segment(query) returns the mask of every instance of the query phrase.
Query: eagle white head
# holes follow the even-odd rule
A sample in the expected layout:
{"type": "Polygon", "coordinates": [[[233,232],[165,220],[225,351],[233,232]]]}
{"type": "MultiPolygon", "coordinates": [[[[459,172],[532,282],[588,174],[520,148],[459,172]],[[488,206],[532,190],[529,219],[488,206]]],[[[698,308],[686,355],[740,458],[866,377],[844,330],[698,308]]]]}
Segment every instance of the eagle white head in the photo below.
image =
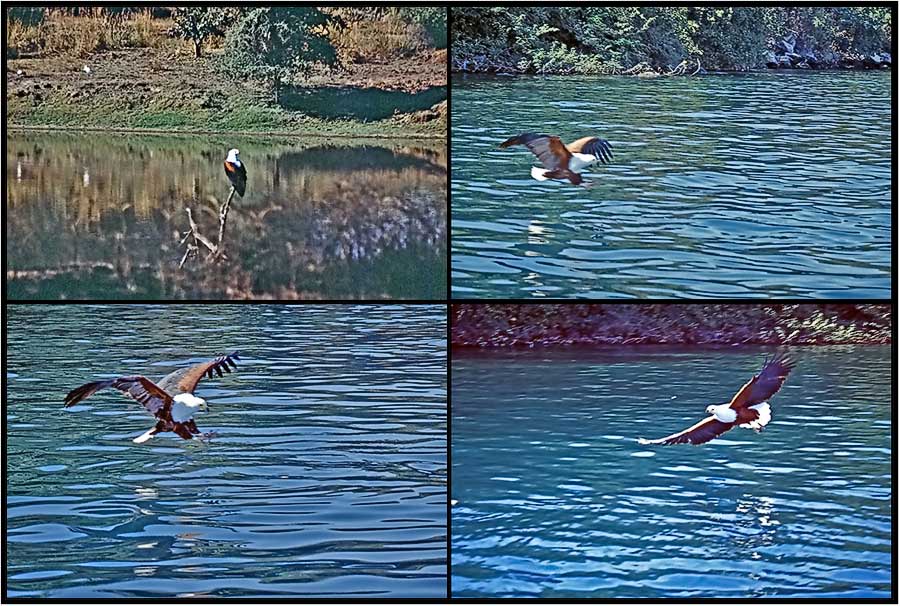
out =
{"type": "Polygon", "coordinates": [[[231,164],[241,165],[241,161],[239,157],[239,150],[236,148],[234,148],[229,150],[226,158],[226,162],[233,163],[231,164]]]}
{"type": "Polygon", "coordinates": [[[197,411],[208,411],[208,405],[206,401],[189,393],[183,393],[173,397],[172,416],[173,421],[181,423],[190,420],[197,411]]]}

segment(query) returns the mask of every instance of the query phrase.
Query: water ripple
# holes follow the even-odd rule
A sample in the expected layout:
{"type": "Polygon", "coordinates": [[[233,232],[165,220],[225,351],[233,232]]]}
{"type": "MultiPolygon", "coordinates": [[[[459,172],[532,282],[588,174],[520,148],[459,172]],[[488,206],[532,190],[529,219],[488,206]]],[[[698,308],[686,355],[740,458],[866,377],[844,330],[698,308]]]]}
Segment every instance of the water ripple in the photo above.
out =
{"type": "Polygon", "coordinates": [[[891,349],[878,347],[796,349],[798,368],[772,402],[774,421],[761,435],[738,429],[703,447],[641,447],[634,438],[662,436],[699,420],[707,403],[722,401],[763,358],[763,352],[751,350],[718,351],[680,350],[601,352],[546,351],[471,357],[453,356],[453,457],[452,592],[455,597],[661,598],[840,597],[890,598],[891,590],[892,509],[891,504],[891,434],[890,421],[891,349]],[[838,437],[826,436],[815,421],[824,408],[842,421],[838,437]],[[687,395],[674,400],[660,395],[660,390],[687,395]]]}
{"type": "Polygon", "coordinates": [[[9,492],[7,497],[9,596],[67,599],[194,596],[241,597],[444,597],[446,593],[446,311],[442,306],[130,306],[14,306],[9,306],[9,396],[6,418],[41,419],[41,424],[7,425],[9,492]],[[115,372],[147,372],[152,378],[170,371],[173,365],[217,353],[222,347],[243,351],[237,374],[201,383],[199,394],[210,401],[210,412],[197,419],[202,430],[218,433],[209,445],[187,443],[167,433],[138,448],[129,440],[147,429],[150,418],[119,394],[97,394],[76,410],[62,411],[62,395],[74,385],[115,372]],[[53,368],[53,382],[28,381],[47,368],[53,368]]]}
{"type": "Polygon", "coordinates": [[[626,78],[459,78],[454,85],[452,156],[452,282],[455,297],[737,297],[890,298],[891,258],[891,118],[890,73],[837,73],[724,75],[647,82],[626,78]],[[526,130],[542,130],[568,137],[595,132],[610,140],[617,154],[614,163],[589,172],[596,184],[590,189],[528,179],[531,156],[496,148],[499,141],[526,130]],[[586,87],[603,88],[603,100],[579,101],[586,87]]]}

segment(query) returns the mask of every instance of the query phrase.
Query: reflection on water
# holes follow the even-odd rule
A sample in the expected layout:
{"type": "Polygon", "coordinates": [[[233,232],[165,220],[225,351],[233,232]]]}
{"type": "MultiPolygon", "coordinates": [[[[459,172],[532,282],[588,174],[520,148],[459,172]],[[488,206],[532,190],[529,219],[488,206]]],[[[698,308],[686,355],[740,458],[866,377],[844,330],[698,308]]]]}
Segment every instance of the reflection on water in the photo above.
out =
{"type": "Polygon", "coordinates": [[[454,83],[452,111],[453,296],[474,298],[606,297],[716,297],[891,298],[891,73],[818,72],[811,74],[763,73],[646,80],[624,77],[583,77],[461,78],[454,83]],[[523,131],[556,132],[568,140],[594,133],[610,140],[616,155],[612,164],[590,168],[591,189],[532,180],[528,172],[535,160],[524,148],[496,149],[500,141],[523,131]]]}
{"type": "Polygon", "coordinates": [[[891,591],[892,508],[891,463],[891,349],[888,345],[793,348],[798,365],[772,403],[773,420],[762,434],[738,428],[703,446],[641,447],[636,437],[660,437],[685,428],[703,418],[706,405],[727,400],[759,365],[766,353],[758,349],[714,350],[643,347],[602,351],[552,351],[454,356],[452,373],[453,451],[452,594],[459,597],[700,598],[889,598],[891,591]]]}
{"type": "Polygon", "coordinates": [[[446,314],[443,306],[259,305],[229,306],[9,305],[8,400],[6,404],[8,585],[10,596],[95,599],[187,596],[248,597],[438,598],[446,596],[447,565],[446,314]],[[198,417],[198,426],[218,435],[205,446],[165,433],[140,446],[130,442],[152,424],[139,405],[114,392],[100,392],[72,411],[62,410],[62,397],[73,385],[118,373],[142,373],[155,379],[175,369],[231,348],[243,353],[236,373],[202,381],[197,392],[211,403],[209,412],[198,417]]]}
{"type": "Polygon", "coordinates": [[[446,149],[439,144],[403,143],[340,145],[318,141],[246,140],[196,136],[188,138],[32,133],[11,133],[7,140],[7,247],[11,297],[227,297],[260,296],[351,298],[442,298],[446,292],[446,149]],[[232,204],[227,235],[228,262],[216,268],[202,266],[176,271],[181,251],[177,243],[188,225],[184,207],[191,207],[204,233],[217,233],[217,205],[227,197],[229,186],[222,167],[226,149],[238,146],[248,171],[247,196],[232,204]]]}

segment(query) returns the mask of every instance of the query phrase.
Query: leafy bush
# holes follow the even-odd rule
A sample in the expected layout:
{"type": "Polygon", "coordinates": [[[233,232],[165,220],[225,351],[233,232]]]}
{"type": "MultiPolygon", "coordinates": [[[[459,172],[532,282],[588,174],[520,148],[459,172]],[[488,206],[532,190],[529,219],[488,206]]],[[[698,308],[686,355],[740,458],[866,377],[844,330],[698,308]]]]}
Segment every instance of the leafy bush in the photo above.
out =
{"type": "Polygon", "coordinates": [[[462,7],[452,9],[452,64],[454,69],[465,71],[503,71],[537,73],[617,73],[641,64],[666,72],[683,61],[699,59],[707,69],[743,70],[764,66],[765,55],[783,37],[794,32],[800,49],[855,56],[890,50],[892,37],[891,9],[887,7],[833,7],[827,6],[769,7],[538,6],[462,7]]]}
{"type": "Polygon", "coordinates": [[[201,57],[203,45],[210,36],[224,36],[226,26],[230,24],[234,17],[233,10],[227,7],[207,6],[175,7],[172,16],[174,23],[171,34],[177,37],[193,42],[196,58],[201,57]]]}
{"type": "Polygon", "coordinates": [[[326,34],[326,28],[333,18],[313,7],[270,7],[250,9],[243,13],[236,25],[229,30],[226,39],[226,52],[223,65],[228,73],[235,78],[257,78],[268,82],[276,103],[280,101],[281,88],[297,76],[306,75],[316,64],[333,65],[338,57],[326,34]]]}

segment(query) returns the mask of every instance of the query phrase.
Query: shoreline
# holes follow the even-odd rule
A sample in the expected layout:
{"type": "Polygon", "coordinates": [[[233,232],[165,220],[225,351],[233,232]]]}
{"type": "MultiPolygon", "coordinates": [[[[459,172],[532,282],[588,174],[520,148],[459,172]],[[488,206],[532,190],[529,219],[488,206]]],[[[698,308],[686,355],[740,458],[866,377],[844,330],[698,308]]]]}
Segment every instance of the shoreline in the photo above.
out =
{"type": "Polygon", "coordinates": [[[881,69],[833,67],[811,69],[795,68],[781,68],[777,69],[762,67],[744,70],[711,69],[695,74],[668,74],[664,72],[612,73],[588,73],[575,72],[571,73],[551,72],[540,73],[524,71],[513,72],[503,71],[478,71],[453,69],[449,72],[453,76],[504,77],[508,78],[523,77],[570,77],[574,78],[595,77],[659,78],[668,77],[697,77],[709,75],[730,75],[759,74],[769,73],[776,74],[796,74],[819,73],[832,74],[838,72],[870,73],[891,72],[893,67],[879,68],[881,69]]]}
{"type": "Polygon", "coordinates": [[[685,303],[545,304],[457,304],[451,304],[451,348],[475,351],[513,351],[525,349],[571,347],[671,346],[694,347],[845,345],[887,345],[892,343],[892,304],[815,303],[779,304],[774,303],[746,304],[685,303]]]}
{"type": "Polygon", "coordinates": [[[441,141],[446,139],[446,135],[423,133],[394,134],[390,133],[376,134],[333,134],[318,132],[290,131],[257,131],[198,129],[169,129],[126,127],[72,126],[9,124],[5,127],[7,132],[14,132],[95,133],[152,135],[178,136],[203,135],[207,136],[228,135],[247,137],[270,137],[332,139],[399,140],[403,141],[416,140],[441,141]]]}

